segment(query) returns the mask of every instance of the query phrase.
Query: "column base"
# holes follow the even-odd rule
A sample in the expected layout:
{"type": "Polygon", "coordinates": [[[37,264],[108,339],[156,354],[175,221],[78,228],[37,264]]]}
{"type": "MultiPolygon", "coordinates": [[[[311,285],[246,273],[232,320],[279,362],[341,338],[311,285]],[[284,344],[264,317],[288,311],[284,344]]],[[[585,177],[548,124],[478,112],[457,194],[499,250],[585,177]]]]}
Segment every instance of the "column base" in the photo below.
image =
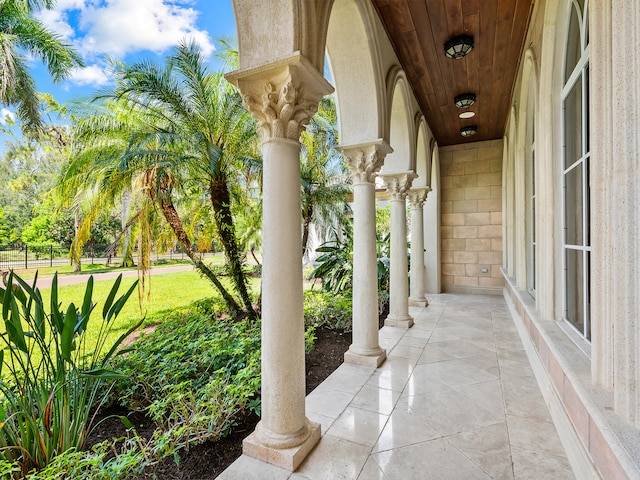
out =
{"type": "Polygon", "coordinates": [[[428,302],[426,299],[414,298],[409,298],[408,301],[409,306],[421,307],[425,307],[428,306],[428,302]]]}
{"type": "Polygon", "coordinates": [[[344,357],[344,362],[373,367],[377,368],[385,361],[386,357],[386,350],[380,348],[378,353],[369,354],[365,354],[354,352],[351,348],[345,352],[344,357]]]}
{"type": "MultiPolygon", "coordinates": [[[[259,460],[279,467],[292,472],[297,469],[320,439],[321,435],[321,429],[319,424],[306,419],[306,423],[305,427],[300,435],[300,444],[292,447],[284,448],[277,448],[268,444],[265,440],[269,435],[261,430],[261,422],[259,422],[254,432],[243,440],[243,454],[259,460]]],[[[289,440],[295,442],[295,437],[289,440]]]]}
{"type": "Polygon", "coordinates": [[[400,316],[390,315],[385,319],[384,324],[386,326],[398,327],[403,328],[411,328],[414,324],[414,319],[408,315],[404,316],[400,316]]]}

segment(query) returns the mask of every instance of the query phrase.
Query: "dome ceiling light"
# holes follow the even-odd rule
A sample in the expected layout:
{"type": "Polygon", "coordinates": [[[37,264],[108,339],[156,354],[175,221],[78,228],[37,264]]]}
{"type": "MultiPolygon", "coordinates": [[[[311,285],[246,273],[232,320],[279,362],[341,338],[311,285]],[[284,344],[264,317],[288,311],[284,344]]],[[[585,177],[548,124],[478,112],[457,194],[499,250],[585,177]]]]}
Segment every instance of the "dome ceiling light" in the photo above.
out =
{"type": "Polygon", "coordinates": [[[464,119],[466,119],[471,118],[475,116],[475,112],[471,111],[466,111],[459,114],[459,118],[464,119]]]}
{"type": "Polygon", "coordinates": [[[454,99],[454,102],[457,108],[466,108],[470,107],[475,103],[476,99],[476,95],[472,93],[467,93],[456,96],[454,99]]]}
{"type": "Polygon", "coordinates": [[[477,127],[476,125],[472,125],[470,126],[466,126],[461,128],[460,130],[460,134],[464,137],[470,137],[476,134],[477,132],[477,127]]]}
{"type": "Polygon", "coordinates": [[[472,37],[465,35],[453,37],[444,44],[444,50],[445,54],[448,58],[455,59],[459,59],[465,57],[474,47],[474,41],[472,37]]]}

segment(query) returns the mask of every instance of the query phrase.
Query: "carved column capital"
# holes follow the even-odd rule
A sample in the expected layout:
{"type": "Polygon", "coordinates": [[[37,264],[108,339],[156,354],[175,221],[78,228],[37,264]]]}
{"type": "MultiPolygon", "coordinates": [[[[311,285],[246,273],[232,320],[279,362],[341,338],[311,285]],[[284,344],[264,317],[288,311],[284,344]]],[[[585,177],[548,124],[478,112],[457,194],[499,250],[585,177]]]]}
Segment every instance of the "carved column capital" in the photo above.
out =
{"type": "Polygon", "coordinates": [[[429,187],[419,187],[410,189],[407,195],[410,204],[412,208],[419,209],[423,207],[429,192],[432,189],[429,187]]]}
{"type": "Polygon", "coordinates": [[[242,95],[244,105],[258,121],[258,133],[262,143],[277,139],[286,139],[298,141],[303,128],[317,111],[317,107],[323,95],[331,93],[333,89],[312,64],[298,52],[280,61],[260,67],[230,73],[225,77],[231,82],[237,85],[242,95]]]}
{"type": "Polygon", "coordinates": [[[405,201],[413,180],[416,176],[416,174],[412,172],[405,172],[407,173],[393,174],[385,174],[381,175],[388,193],[390,194],[392,200],[400,200],[405,201]]]}
{"type": "Polygon", "coordinates": [[[385,156],[392,150],[386,143],[372,143],[370,144],[341,147],[339,149],[345,158],[345,162],[349,169],[353,184],[374,183],[377,174],[383,166],[385,156]]]}

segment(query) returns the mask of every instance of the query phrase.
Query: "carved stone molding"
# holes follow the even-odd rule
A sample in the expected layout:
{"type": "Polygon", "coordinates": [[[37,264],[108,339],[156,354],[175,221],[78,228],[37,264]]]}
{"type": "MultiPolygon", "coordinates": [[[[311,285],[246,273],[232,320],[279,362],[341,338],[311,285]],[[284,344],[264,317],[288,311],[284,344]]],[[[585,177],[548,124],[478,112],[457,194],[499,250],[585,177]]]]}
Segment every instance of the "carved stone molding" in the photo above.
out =
{"type": "Polygon", "coordinates": [[[303,128],[314,114],[323,95],[331,93],[333,89],[312,64],[298,52],[277,62],[248,70],[232,72],[225,77],[240,88],[244,105],[258,121],[258,133],[263,143],[276,139],[286,139],[298,141],[303,128]]]}
{"type": "Polygon", "coordinates": [[[251,95],[243,95],[243,103],[246,107],[258,121],[258,133],[262,142],[278,138],[285,138],[297,141],[304,127],[316,112],[319,101],[318,95],[307,95],[304,86],[295,83],[290,75],[284,83],[276,84],[266,81],[263,86],[264,93],[258,99],[251,95]]]}
{"type": "Polygon", "coordinates": [[[411,172],[396,174],[387,174],[381,175],[388,193],[391,195],[391,200],[399,200],[404,201],[406,198],[414,178],[416,177],[416,174],[411,172]]]}
{"type": "Polygon", "coordinates": [[[414,188],[409,191],[407,195],[410,204],[412,208],[420,209],[423,207],[428,195],[428,192],[432,190],[428,187],[422,187],[418,188],[414,188]]]}
{"type": "Polygon", "coordinates": [[[353,184],[374,183],[377,174],[383,166],[385,156],[393,150],[385,143],[381,141],[376,142],[362,145],[342,146],[339,149],[345,158],[345,162],[349,168],[353,184]]]}

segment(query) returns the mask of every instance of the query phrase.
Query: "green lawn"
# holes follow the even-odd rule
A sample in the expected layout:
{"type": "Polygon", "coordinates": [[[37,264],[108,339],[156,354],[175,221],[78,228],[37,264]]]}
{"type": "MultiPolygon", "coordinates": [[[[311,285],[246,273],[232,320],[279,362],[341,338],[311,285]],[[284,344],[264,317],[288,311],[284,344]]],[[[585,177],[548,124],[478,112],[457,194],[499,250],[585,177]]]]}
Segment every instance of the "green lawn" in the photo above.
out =
{"type": "MultiPolygon", "coordinates": [[[[145,291],[142,301],[142,309],[140,305],[139,296],[134,292],[115,322],[107,345],[111,344],[120,335],[136,324],[141,318],[145,318],[144,325],[160,323],[170,311],[183,307],[202,299],[218,295],[211,283],[199,275],[196,271],[191,270],[166,274],[152,275],[150,280],[146,279],[145,291]]],[[[88,332],[90,336],[96,335],[101,319],[102,306],[114,282],[113,280],[94,282],[93,302],[97,304],[88,326],[88,332]]],[[[59,287],[58,297],[63,307],[63,311],[72,301],[76,306],[81,305],[85,288],[85,283],[59,287]]],[[[119,294],[123,294],[134,282],[136,278],[123,278],[119,294]]],[[[50,289],[42,289],[43,300],[48,309],[50,298],[50,289]]],[[[251,279],[252,288],[258,288],[259,279],[251,279]]]]}

